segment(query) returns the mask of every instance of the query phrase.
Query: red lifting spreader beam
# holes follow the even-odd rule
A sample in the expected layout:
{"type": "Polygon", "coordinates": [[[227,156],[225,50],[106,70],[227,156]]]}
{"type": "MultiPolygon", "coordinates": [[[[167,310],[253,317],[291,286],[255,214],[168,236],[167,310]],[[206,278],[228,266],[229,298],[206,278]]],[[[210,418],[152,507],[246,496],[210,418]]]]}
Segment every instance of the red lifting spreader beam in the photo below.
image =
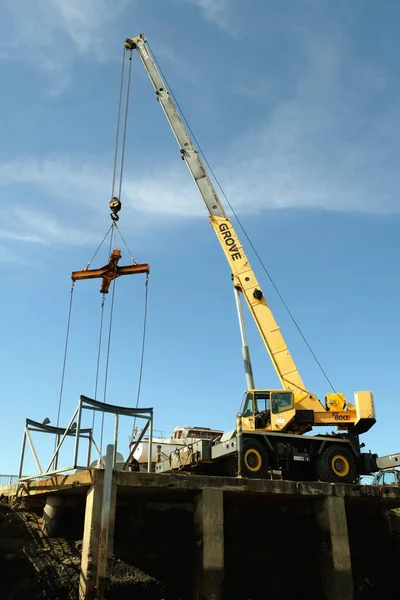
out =
{"type": "Polygon", "coordinates": [[[86,268],[80,271],[72,272],[71,277],[73,281],[96,278],[102,278],[102,285],[100,291],[102,293],[108,293],[110,284],[112,280],[122,275],[145,273],[149,274],[150,268],[148,264],[142,264],[134,263],[128,266],[118,266],[118,262],[121,257],[121,251],[116,249],[111,252],[109,264],[97,269],[90,270],[86,268]]]}

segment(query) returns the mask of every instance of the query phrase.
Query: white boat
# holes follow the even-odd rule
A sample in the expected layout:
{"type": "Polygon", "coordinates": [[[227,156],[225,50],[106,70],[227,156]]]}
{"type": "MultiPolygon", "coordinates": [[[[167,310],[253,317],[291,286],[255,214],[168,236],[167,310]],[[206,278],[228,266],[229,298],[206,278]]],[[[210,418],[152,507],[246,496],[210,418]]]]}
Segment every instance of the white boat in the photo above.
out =
{"type": "MultiPolygon", "coordinates": [[[[168,459],[170,455],[177,447],[192,443],[198,440],[216,440],[222,436],[223,431],[202,427],[175,427],[171,436],[153,436],[151,457],[152,463],[161,462],[168,459]]],[[[144,438],[139,444],[133,455],[136,460],[141,464],[148,462],[149,448],[149,442],[148,438],[144,438]]],[[[140,431],[137,431],[129,444],[131,449],[140,435],[140,431]]]]}

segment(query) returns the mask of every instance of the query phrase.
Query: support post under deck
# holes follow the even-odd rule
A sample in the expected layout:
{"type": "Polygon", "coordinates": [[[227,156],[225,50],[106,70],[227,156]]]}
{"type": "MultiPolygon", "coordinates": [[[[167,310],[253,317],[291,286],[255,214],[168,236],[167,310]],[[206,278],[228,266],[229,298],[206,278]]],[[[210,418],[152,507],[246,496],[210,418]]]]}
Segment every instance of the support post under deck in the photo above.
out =
{"type": "Polygon", "coordinates": [[[321,559],[321,576],[323,589],[327,600],[352,600],[353,596],[353,582],[347,523],[345,501],[344,497],[334,496],[328,496],[317,504],[317,516],[321,531],[322,536],[321,559]]]}
{"type": "Polygon", "coordinates": [[[114,532],[116,508],[117,488],[117,484],[114,480],[113,473],[115,450],[113,445],[107,445],[106,462],[104,473],[103,486],[103,493],[101,513],[99,546],[98,553],[97,578],[97,596],[96,600],[105,600],[106,589],[109,582],[111,571],[111,564],[113,549],[114,532]]]}
{"type": "Polygon", "coordinates": [[[96,587],[98,556],[98,551],[100,535],[101,505],[102,506],[103,485],[100,477],[96,477],[94,483],[87,492],[82,550],[80,578],[79,585],[79,600],[95,600],[97,594],[96,587]]]}
{"type": "Polygon", "coordinates": [[[194,600],[221,600],[223,596],[224,578],[224,523],[223,490],[214,488],[204,488],[195,500],[194,524],[196,541],[196,557],[194,571],[194,600]]]}

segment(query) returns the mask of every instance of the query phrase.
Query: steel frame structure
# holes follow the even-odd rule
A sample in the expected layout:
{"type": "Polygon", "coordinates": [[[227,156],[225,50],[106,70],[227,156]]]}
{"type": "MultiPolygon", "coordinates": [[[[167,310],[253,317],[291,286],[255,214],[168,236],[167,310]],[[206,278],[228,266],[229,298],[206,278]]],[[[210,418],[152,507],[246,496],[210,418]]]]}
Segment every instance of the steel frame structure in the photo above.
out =
{"type": "MultiPolygon", "coordinates": [[[[21,452],[18,478],[19,482],[55,475],[74,470],[86,470],[90,468],[92,445],[97,449],[103,469],[105,465],[99,449],[93,437],[93,432],[92,428],[81,429],[82,414],[84,410],[90,410],[105,413],[115,414],[113,454],[113,467],[115,468],[117,455],[118,441],[119,417],[125,416],[145,419],[147,422],[123,466],[123,471],[127,468],[133,454],[148,429],[150,449],[152,447],[153,425],[153,408],[130,408],[104,403],[81,395],[77,406],[66,428],[57,427],[27,419],[25,425],[21,452]],[[30,432],[37,432],[51,434],[56,436],[55,450],[45,470],[41,466],[30,432]],[[59,452],[65,440],[68,436],[75,438],[72,464],[67,467],[58,467],[59,452]],[[26,445],[27,440],[36,465],[39,473],[27,476],[23,476],[26,445]],[[88,440],[88,447],[86,465],[78,465],[79,447],[81,439],[88,440]]],[[[151,451],[148,462],[148,472],[151,472],[151,451]]]]}

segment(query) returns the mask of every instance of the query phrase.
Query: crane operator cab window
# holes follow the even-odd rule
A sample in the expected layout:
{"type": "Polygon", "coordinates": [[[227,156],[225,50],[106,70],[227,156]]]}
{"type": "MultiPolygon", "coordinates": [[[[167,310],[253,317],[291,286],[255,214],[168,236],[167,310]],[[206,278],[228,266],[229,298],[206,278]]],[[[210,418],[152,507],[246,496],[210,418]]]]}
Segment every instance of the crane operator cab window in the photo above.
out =
{"type": "Polygon", "coordinates": [[[265,428],[271,423],[271,408],[270,399],[271,395],[270,392],[248,392],[245,397],[245,399],[242,414],[245,417],[250,417],[254,415],[255,421],[255,427],[260,429],[265,428]]]}
{"type": "Polygon", "coordinates": [[[269,427],[271,423],[271,408],[274,415],[294,408],[294,400],[292,391],[255,391],[253,392],[247,392],[245,395],[242,413],[243,417],[254,417],[254,425],[256,429],[264,429],[269,427]]]}
{"type": "Polygon", "coordinates": [[[249,417],[253,416],[253,393],[251,392],[246,392],[244,398],[243,404],[242,415],[244,417],[249,417]]]}
{"type": "Polygon", "coordinates": [[[272,412],[275,414],[289,410],[294,408],[294,404],[293,393],[290,391],[281,391],[277,392],[271,392],[272,400],[272,412]]]}
{"type": "Polygon", "coordinates": [[[269,426],[271,422],[271,396],[270,392],[255,392],[255,429],[263,429],[269,426]]]}

